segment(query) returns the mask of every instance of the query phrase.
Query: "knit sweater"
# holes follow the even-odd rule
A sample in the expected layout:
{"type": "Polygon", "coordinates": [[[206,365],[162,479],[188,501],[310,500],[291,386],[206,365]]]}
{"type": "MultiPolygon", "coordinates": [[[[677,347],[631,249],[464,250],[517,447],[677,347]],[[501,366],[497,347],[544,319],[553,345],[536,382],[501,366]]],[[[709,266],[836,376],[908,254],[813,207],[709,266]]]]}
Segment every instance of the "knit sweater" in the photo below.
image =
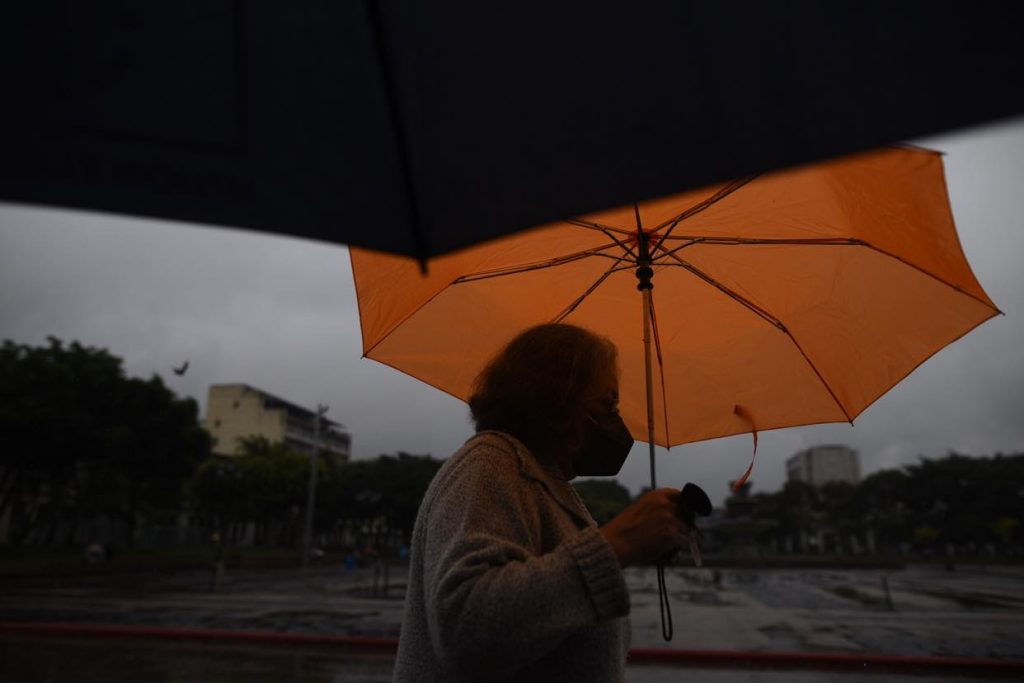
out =
{"type": "Polygon", "coordinates": [[[617,558],[571,485],[545,469],[519,441],[501,432],[481,432],[472,438],[440,468],[423,499],[413,533],[410,556],[410,572],[394,681],[587,681],[591,683],[623,680],[629,633],[629,596],[617,558]]]}

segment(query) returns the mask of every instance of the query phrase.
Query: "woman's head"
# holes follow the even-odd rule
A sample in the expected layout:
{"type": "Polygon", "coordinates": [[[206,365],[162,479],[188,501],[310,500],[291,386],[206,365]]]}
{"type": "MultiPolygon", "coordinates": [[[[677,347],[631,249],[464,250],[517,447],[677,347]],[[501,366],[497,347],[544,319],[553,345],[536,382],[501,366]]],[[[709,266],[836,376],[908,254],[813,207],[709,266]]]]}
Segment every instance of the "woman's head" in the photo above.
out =
{"type": "Polygon", "coordinates": [[[534,451],[543,452],[551,450],[571,451],[581,444],[583,422],[596,405],[613,410],[617,401],[617,350],[611,341],[577,326],[565,324],[545,324],[528,329],[512,340],[487,366],[477,378],[469,403],[477,431],[495,429],[512,434],[534,451]]]}

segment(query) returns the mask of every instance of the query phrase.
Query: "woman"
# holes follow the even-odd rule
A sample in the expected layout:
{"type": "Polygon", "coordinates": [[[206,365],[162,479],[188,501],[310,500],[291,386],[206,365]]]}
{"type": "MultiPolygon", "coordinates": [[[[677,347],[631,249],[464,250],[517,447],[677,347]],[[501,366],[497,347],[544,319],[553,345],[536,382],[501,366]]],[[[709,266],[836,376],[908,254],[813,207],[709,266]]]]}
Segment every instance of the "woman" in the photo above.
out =
{"type": "Polygon", "coordinates": [[[531,328],[514,339],[479,375],[469,406],[478,432],[442,466],[424,497],[413,533],[408,587],[395,675],[395,681],[565,680],[622,681],[629,638],[629,598],[622,570],[633,563],[653,562],[686,543],[686,527],[674,511],[678,490],[661,489],[647,493],[604,527],[598,527],[568,481],[579,475],[615,475],[634,442],[619,416],[617,351],[610,341],[573,325],[551,324],[531,328]]]}

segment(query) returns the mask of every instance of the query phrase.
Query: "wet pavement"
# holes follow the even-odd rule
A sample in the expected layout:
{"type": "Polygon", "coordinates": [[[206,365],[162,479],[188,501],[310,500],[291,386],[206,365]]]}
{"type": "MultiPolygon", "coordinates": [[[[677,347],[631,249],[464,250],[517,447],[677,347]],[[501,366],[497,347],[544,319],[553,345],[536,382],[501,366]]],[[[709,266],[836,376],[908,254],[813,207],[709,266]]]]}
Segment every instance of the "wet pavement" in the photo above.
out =
{"type": "MultiPolygon", "coordinates": [[[[721,582],[715,585],[712,570],[678,569],[668,572],[667,582],[673,605],[676,637],[672,645],[690,649],[723,649],[757,651],[838,652],[917,656],[947,656],[993,658],[1024,658],[1024,567],[961,566],[954,572],[933,565],[897,570],[722,570],[721,582]]],[[[639,572],[629,576],[633,601],[634,645],[662,646],[654,574],[639,572]]]]}
{"type": "Polygon", "coordinates": [[[7,637],[0,641],[0,679],[12,683],[104,683],[115,681],[157,683],[232,683],[239,681],[254,683],[285,683],[290,681],[308,683],[343,681],[354,683],[390,681],[393,662],[391,655],[345,654],[309,648],[256,647],[252,645],[99,638],[7,637]]]}
{"type": "MultiPolygon", "coordinates": [[[[712,569],[673,568],[666,571],[676,636],[668,645],[662,640],[654,570],[627,570],[633,606],[633,646],[766,652],[826,652],[1023,659],[1024,651],[1024,567],[964,566],[950,572],[934,565],[895,570],[722,569],[717,581],[712,569]]],[[[203,572],[137,576],[100,576],[55,580],[4,580],[0,598],[0,621],[43,621],[309,633],[340,636],[397,637],[400,625],[404,578],[401,569],[390,567],[387,589],[380,571],[329,566],[308,570],[228,570],[217,590],[211,590],[211,574],[203,572]]],[[[204,643],[32,637],[4,634],[0,641],[1,681],[197,680],[378,681],[389,679],[392,662],[389,656],[343,653],[333,650],[204,643]]],[[[758,671],[630,666],[630,680],[642,681],[853,680],[876,674],[812,671],[758,671]]],[[[902,673],[898,680],[917,680],[902,673]]],[[[943,676],[943,680],[970,680],[943,676]]]]}
{"type": "Polygon", "coordinates": [[[400,572],[385,585],[383,575],[369,568],[347,572],[342,567],[320,567],[307,570],[228,570],[218,588],[212,589],[210,572],[84,577],[57,580],[37,579],[4,582],[5,589],[0,597],[0,621],[39,621],[89,623],[305,633],[352,636],[397,637],[401,622],[404,576],[400,572]]]}
{"type": "MultiPolygon", "coordinates": [[[[27,637],[5,635],[0,641],[0,679],[9,683],[105,683],[113,681],[145,681],[149,683],[232,683],[243,680],[252,683],[382,683],[391,679],[393,660],[389,655],[347,653],[312,647],[263,647],[215,642],[206,643],[107,638],[27,637]]],[[[638,683],[672,683],[684,680],[688,683],[773,683],[787,681],[799,683],[861,683],[885,681],[909,683],[935,680],[935,675],[910,673],[806,670],[643,666],[627,667],[627,681],[638,683]]],[[[943,683],[961,683],[991,678],[946,673],[940,676],[943,683]]]]}

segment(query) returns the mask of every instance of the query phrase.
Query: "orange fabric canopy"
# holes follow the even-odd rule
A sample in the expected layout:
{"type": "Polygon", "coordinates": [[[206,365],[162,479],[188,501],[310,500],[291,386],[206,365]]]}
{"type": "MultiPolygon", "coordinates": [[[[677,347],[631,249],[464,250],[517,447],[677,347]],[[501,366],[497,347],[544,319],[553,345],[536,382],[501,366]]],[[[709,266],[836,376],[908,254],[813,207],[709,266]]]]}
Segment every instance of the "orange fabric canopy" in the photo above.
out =
{"type": "Polygon", "coordinates": [[[642,306],[635,278],[638,224],[649,235],[653,259],[654,379],[655,443],[668,446],[751,431],[751,419],[759,430],[818,423],[850,421],[931,355],[999,312],[976,280],[959,245],[947,195],[940,154],[926,150],[896,147],[799,168],[757,176],[546,225],[429,261],[426,277],[412,259],[352,248],[351,255],[360,312],[365,355],[418,378],[461,399],[468,398],[475,375],[504,344],[528,326],[557,320],[577,324],[611,338],[620,349],[621,411],[634,436],[647,441],[642,306]]]}

